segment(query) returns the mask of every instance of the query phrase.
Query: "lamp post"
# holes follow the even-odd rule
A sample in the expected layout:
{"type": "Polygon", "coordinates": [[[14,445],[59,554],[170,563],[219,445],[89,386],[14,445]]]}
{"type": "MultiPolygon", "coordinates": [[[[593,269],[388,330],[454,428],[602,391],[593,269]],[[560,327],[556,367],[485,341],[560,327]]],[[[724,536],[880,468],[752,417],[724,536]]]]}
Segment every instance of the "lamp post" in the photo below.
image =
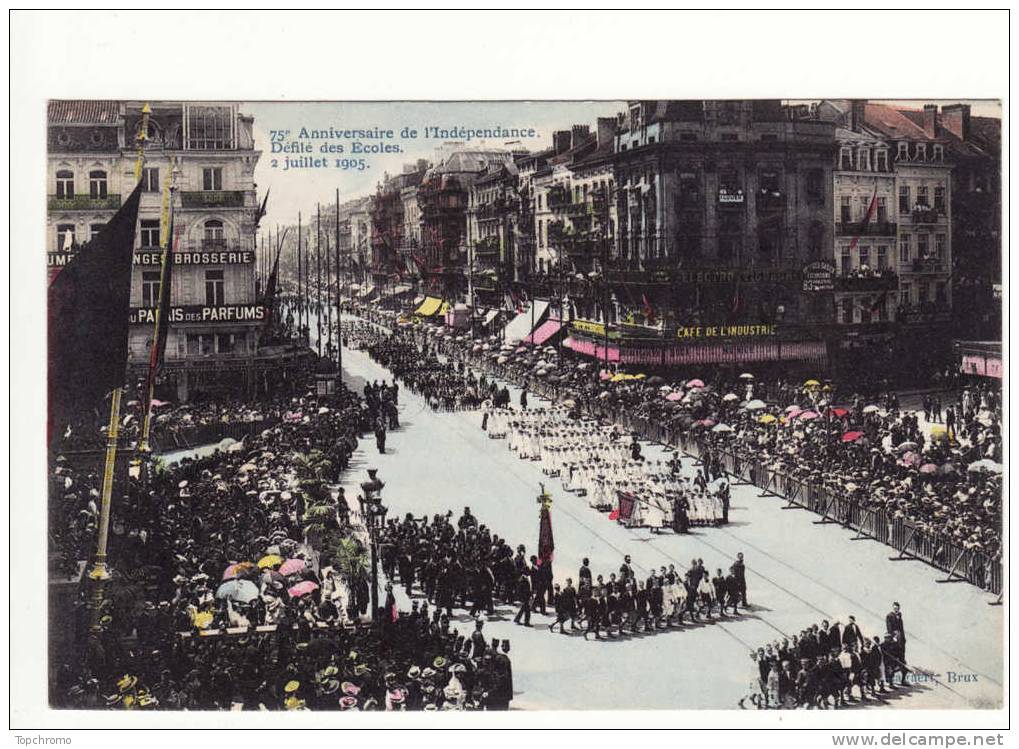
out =
{"type": "Polygon", "coordinates": [[[371,620],[373,624],[378,624],[378,562],[377,543],[378,533],[385,524],[385,518],[388,510],[381,502],[381,492],[385,485],[377,476],[378,468],[367,469],[369,480],[361,484],[362,494],[358,498],[360,504],[362,517],[369,533],[371,566],[371,620]]]}

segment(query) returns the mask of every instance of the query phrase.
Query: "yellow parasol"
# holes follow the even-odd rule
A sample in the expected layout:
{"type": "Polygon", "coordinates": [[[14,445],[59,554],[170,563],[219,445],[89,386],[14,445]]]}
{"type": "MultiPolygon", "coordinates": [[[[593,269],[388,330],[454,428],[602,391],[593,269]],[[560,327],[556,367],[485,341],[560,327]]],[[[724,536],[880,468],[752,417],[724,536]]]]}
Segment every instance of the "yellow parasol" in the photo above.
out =
{"type": "Polygon", "coordinates": [[[281,556],[274,554],[270,554],[261,558],[257,563],[259,568],[264,569],[274,567],[282,563],[284,560],[281,556]]]}

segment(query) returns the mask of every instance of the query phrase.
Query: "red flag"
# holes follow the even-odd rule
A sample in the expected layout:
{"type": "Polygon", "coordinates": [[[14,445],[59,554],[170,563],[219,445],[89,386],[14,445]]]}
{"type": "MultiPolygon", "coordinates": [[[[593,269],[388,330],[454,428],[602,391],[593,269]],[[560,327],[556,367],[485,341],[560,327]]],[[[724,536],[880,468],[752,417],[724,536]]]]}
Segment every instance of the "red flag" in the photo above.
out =
{"type": "Polygon", "coordinates": [[[552,562],[554,553],[554,543],[550,512],[551,500],[547,498],[547,494],[539,499],[541,506],[539,521],[538,558],[540,563],[552,562]]]}
{"type": "Polygon", "coordinates": [[[854,250],[860,238],[864,234],[877,208],[877,188],[876,186],[867,210],[860,225],[860,232],[851,240],[850,251],[854,250]]]}
{"type": "Polygon", "coordinates": [[[646,293],[642,293],[642,297],[643,311],[648,323],[653,326],[656,322],[656,317],[654,309],[647,296],[646,293]]]}
{"type": "Polygon", "coordinates": [[[631,519],[637,502],[637,497],[629,492],[617,491],[619,502],[619,511],[618,516],[620,520],[627,521],[631,519]]]}

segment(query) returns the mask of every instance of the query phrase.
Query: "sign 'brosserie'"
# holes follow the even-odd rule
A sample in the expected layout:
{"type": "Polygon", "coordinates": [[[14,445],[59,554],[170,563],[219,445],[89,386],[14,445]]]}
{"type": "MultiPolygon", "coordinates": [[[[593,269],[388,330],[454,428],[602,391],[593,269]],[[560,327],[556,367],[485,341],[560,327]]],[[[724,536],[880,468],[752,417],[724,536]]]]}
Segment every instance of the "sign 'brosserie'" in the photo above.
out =
{"type": "MultiPolygon", "coordinates": [[[[174,307],[170,309],[169,322],[174,323],[205,323],[228,322],[261,322],[266,319],[267,309],[260,305],[228,305],[224,306],[196,306],[174,307]]],[[[153,324],[155,320],[155,308],[132,308],[130,318],[131,324],[153,324]]]]}

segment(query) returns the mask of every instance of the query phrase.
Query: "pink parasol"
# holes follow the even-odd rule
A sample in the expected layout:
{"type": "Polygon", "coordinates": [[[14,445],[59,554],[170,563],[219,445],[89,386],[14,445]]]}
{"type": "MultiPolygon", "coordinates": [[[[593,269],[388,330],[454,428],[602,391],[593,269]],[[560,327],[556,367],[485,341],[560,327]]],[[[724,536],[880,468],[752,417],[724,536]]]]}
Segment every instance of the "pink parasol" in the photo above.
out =
{"type": "Polygon", "coordinates": [[[830,415],[836,418],[842,418],[848,415],[848,410],[844,408],[836,407],[834,408],[830,408],[829,411],[830,415]]]}
{"type": "Polygon", "coordinates": [[[919,465],[921,460],[919,455],[915,452],[909,451],[904,454],[902,458],[902,462],[906,465],[919,465]]]}
{"type": "Polygon", "coordinates": [[[682,400],[683,394],[679,392],[671,392],[664,397],[668,401],[673,401],[673,402],[682,400]]]}
{"type": "Polygon", "coordinates": [[[699,379],[692,379],[685,384],[685,388],[701,388],[705,387],[704,382],[699,379]]]}
{"type": "Polygon", "coordinates": [[[935,474],[938,470],[938,466],[932,463],[928,463],[920,466],[919,472],[925,474],[935,474]]]}
{"type": "Polygon", "coordinates": [[[303,596],[309,594],[319,588],[318,584],[309,580],[305,580],[295,585],[288,589],[289,595],[294,598],[303,596]]]}
{"type": "Polygon", "coordinates": [[[303,572],[306,568],[306,564],[305,560],[293,558],[285,561],[279,568],[279,573],[286,576],[303,572]]]}
{"type": "Polygon", "coordinates": [[[842,434],[842,441],[846,443],[854,442],[864,436],[864,433],[859,431],[850,431],[842,434]]]}
{"type": "Polygon", "coordinates": [[[222,580],[227,580],[235,578],[239,575],[255,566],[253,563],[244,561],[231,564],[226,569],[223,574],[222,580]]]}
{"type": "Polygon", "coordinates": [[[802,420],[807,421],[815,419],[819,417],[818,413],[814,411],[807,410],[799,413],[794,417],[802,420]]]}
{"type": "Polygon", "coordinates": [[[154,398],[151,402],[152,407],[161,407],[165,406],[170,405],[170,402],[159,400],[154,398]]]}
{"type": "Polygon", "coordinates": [[[695,424],[701,426],[705,427],[709,427],[714,426],[716,422],[710,418],[706,418],[695,422],[695,424]]]}

